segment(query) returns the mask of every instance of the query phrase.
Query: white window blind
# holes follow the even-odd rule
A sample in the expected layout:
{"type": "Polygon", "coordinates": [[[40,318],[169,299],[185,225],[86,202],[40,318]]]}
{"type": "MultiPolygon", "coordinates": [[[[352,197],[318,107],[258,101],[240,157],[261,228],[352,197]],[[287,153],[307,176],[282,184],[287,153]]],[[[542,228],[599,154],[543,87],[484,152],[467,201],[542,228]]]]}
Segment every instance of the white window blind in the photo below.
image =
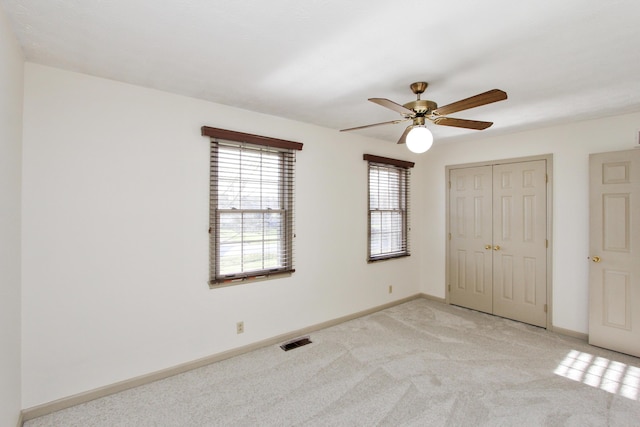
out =
{"type": "Polygon", "coordinates": [[[369,202],[368,215],[368,261],[375,261],[409,255],[409,210],[410,188],[409,184],[410,168],[415,164],[408,162],[365,154],[363,159],[368,161],[368,198],[369,202]]]}
{"type": "Polygon", "coordinates": [[[210,227],[210,285],[218,285],[241,280],[294,271],[294,209],[295,153],[302,144],[289,148],[263,144],[264,138],[251,142],[245,142],[248,138],[236,137],[244,141],[215,138],[211,138],[210,227]]]}

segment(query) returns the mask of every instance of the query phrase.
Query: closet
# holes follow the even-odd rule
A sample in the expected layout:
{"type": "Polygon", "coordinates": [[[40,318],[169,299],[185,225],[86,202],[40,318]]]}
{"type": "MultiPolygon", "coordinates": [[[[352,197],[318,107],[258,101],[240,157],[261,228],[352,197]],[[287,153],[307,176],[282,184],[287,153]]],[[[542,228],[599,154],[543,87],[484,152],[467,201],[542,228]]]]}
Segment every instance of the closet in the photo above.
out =
{"type": "Polygon", "coordinates": [[[460,165],[447,167],[448,197],[447,298],[449,303],[543,327],[547,326],[547,305],[549,226],[548,167],[551,160],[549,156],[528,159],[500,161],[482,165],[460,165]]]}

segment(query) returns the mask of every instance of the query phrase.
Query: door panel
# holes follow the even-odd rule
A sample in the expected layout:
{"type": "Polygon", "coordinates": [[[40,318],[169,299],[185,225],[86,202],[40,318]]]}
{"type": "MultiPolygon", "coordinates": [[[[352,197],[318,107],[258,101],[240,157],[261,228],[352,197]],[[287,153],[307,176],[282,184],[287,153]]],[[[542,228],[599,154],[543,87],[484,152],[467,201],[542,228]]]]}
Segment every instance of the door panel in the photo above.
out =
{"type": "Polygon", "coordinates": [[[640,254],[637,248],[640,243],[640,150],[629,150],[618,152],[594,154],[590,156],[590,260],[590,277],[589,340],[591,344],[638,356],[640,356],[640,265],[637,261],[640,254]]]}
{"type": "Polygon", "coordinates": [[[500,231],[494,234],[494,282],[493,312],[497,315],[539,326],[546,327],[546,314],[545,307],[547,299],[546,266],[546,211],[546,160],[494,165],[494,229],[500,231]]]}
{"type": "Polygon", "coordinates": [[[485,167],[456,169],[450,171],[449,179],[451,184],[450,195],[450,229],[451,233],[450,246],[450,303],[463,306],[488,313],[492,313],[492,256],[491,252],[492,214],[492,173],[490,165],[485,167]]]}

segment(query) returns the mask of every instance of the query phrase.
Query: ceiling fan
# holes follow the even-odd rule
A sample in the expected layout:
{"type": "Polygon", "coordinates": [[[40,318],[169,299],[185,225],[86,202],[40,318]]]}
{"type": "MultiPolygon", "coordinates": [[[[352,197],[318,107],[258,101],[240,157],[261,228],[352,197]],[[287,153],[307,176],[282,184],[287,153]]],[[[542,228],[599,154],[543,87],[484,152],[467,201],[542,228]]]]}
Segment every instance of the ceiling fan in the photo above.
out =
{"type": "Polygon", "coordinates": [[[412,120],[412,124],[407,127],[399,139],[398,144],[407,143],[408,148],[412,151],[420,153],[429,149],[433,141],[433,137],[425,125],[427,119],[437,125],[441,125],[478,130],[483,130],[491,126],[494,122],[479,121],[447,117],[450,114],[507,99],[507,93],[501,90],[495,89],[440,107],[433,101],[420,99],[421,94],[426,90],[428,82],[415,82],[410,85],[412,92],[417,95],[417,100],[401,105],[385,98],[369,98],[368,100],[389,109],[401,114],[404,118],[390,121],[344,129],[340,131],[350,131],[382,125],[399,123],[412,120]]]}

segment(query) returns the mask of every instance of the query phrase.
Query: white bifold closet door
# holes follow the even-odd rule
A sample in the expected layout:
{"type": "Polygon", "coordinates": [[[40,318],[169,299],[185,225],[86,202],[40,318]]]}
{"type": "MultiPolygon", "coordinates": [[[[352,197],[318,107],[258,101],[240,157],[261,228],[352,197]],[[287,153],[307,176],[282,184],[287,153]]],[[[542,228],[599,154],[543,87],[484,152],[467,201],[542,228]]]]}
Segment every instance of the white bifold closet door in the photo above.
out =
{"type": "Polygon", "coordinates": [[[450,230],[449,261],[449,303],[543,327],[547,327],[547,193],[546,160],[536,160],[450,170],[449,218],[450,230]]]}

